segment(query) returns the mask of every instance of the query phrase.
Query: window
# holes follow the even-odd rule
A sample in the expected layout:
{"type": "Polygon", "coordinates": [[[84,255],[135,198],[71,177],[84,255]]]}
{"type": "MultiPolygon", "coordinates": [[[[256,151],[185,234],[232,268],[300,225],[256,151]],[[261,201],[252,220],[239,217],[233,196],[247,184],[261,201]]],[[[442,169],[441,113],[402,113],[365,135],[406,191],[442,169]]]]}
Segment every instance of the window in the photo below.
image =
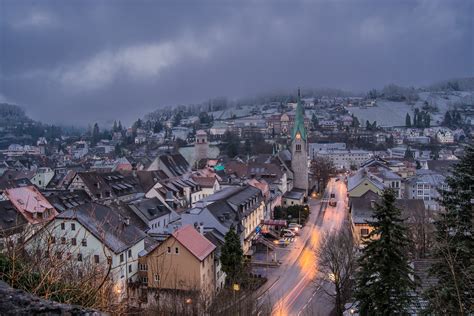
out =
{"type": "Polygon", "coordinates": [[[72,238],[71,241],[71,245],[76,246],[77,243],[76,238],[72,238]]]}
{"type": "Polygon", "coordinates": [[[128,272],[131,273],[132,271],[132,267],[131,263],[128,267],[128,272]]]}
{"type": "Polygon", "coordinates": [[[301,144],[296,144],[296,151],[299,151],[297,152],[301,151],[301,144]]]}
{"type": "Polygon", "coordinates": [[[361,236],[365,237],[366,236],[369,234],[369,230],[365,228],[364,228],[360,230],[361,234],[361,236]]]}
{"type": "Polygon", "coordinates": [[[160,279],[159,274],[155,274],[154,277],[155,282],[160,282],[160,279]]]}
{"type": "Polygon", "coordinates": [[[61,230],[65,230],[65,223],[61,223],[61,230]]]}
{"type": "Polygon", "coordinates": [[[61,237],[61,244],[66,244],[66,238],[65,237],[61,237]]]}
{"type": "Polygon", "coordinates": [[[82,246],[87,247],[87,239],[85,238],[83,239],[82,240],[82,246]]]}
{"type": "Polygon", "coordinates": [[[140,271],[147,271],[148,269],[147,264],[139,264],[139,267],[140,271]]]}
{"type": "Polygon", "coordinates": [[[179,254],[179,250],[177,246],[175,249],[175,253],[178,254],[179,254]]]}
{"type": "Polygon", "coordinates": [[[71,223],[71,230],[74,231],[75,231],[75,223],[71,223]]]}
{"type": "Polygon", "coordinates": [[[142,279],[142,283],[147,284],[148,282],[148,278],[147,277],[143,277],[142,279]]]}
{"type": "Polygon", "coordinates": [[[128,251],[128,257],[131,258],[132,258],[132,251],[130,248],[128,251]]]}
{"type": "Polygon", "coordinates": [[[99,260],[99,255],[94,255],[94,261],[97,265],[99,263],[100,259],[99,260]]]}
{"type": "Polygon", "coordinates": [[[120,263],[124,262],[124,254],[122,254],[124,253],[120,254],[120,263]]]}
{"type": "Polygon", "coordinates": [[[167,253],[171,253],[171,247],[167,247],[167,253]]]}
{"type": "Polygon", "coordinates": [[[51,244],[54,244],[56,241],[55,237],[53,235],[50,239],[51,244]]]}
{"type": "Polygon", "coordinates": [[[77,255],[77,261],[82,262],[82,255],[83,254],[79,253],[77,255]]]}
{"type": "Polygon", "coordinates": [[[56,252],[56,255],[57,259],[61,259],[62,257],[62,256],[61,252],[56,252]]]}

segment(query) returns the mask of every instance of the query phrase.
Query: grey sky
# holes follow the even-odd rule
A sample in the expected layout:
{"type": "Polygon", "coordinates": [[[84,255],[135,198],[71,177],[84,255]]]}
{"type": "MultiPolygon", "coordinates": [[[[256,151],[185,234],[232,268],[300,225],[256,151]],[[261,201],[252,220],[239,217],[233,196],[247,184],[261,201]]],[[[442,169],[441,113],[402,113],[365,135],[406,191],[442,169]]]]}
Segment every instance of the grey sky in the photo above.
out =
{"type": "Polygon", "coordinates": [[[42,1],[0,0],[0,100],[22,105],[32,117],[49,122],[70,122],[82,124],[93,120],[122,119],[127,123],[157,107],[181,103],[196,103],[215,96],[249,96],[281,88],[304,87],[330,87],[354,90],[364,90],[394,82],[405,85],[422,85],[449,78],[470,76],[474,75],[474,1],[410,1],[199,1],[183,0],[169,1],[42,1]]]}

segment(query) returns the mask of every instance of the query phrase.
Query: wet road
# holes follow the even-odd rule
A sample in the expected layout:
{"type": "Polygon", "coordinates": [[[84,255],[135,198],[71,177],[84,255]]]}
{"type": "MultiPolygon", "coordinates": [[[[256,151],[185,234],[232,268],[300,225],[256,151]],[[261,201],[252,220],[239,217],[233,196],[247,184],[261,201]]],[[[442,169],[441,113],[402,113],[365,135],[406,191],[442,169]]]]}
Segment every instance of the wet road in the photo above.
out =
{"type": "Polygon", "coordinates": [[[347,208],[346,187],[343,181],[336,181],[332,179],[328,185],[321,201],[310,200],[311,215],[308,222],[293,244],[288,249],[288,253],[284,258],[279,268],[275,269],[269,278],[268,283],[270,287],[258,297],[260,304],[270,304],[272,308],[272,315],[327,315],[331,309],[331,304],[324,300],[318,298],[318,293],[312,281],[317,271],[315,251],[319,245],[320,238],[326,232],[340,229],[342,223],[346,217],[347,208]],[[328,201],[331,193],[334,193],[338,204],[334,207],[329,205],[328,201]]]}

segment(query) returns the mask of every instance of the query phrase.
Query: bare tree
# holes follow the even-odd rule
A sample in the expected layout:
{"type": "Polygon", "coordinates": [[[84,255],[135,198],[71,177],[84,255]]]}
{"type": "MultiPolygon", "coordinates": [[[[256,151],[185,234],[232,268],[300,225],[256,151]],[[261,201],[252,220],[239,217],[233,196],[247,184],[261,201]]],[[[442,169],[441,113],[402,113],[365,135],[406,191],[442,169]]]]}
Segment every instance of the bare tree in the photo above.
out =
{"type": "Polygon", "coordinates": [[[311,162],[311,170],[313,179],[315,183],[317,183],[318,192],[322,192],[322,190],[327,184],[330,178],[336,171],[336,169],[333,163],[330,159],[322,157],[315,157],[311,162]]]}
{"type": "MultiPolygon", "coordinates": [[[[357,249],[352,235],[349,229],[343,229],[337,232],[328,232],[321,238],[320,245],[316,251],[317,263],[317,267],[318,272],[314,282],[316,287],[321,291],[325,293],[333,303],[337,316],[342,315],[345,310],[345,303],[350,299],[353,282],[353,277],[356,265],[356,255],[357,249]]],[[[343,224],[343,227],[349,227],[343,224]]]]}

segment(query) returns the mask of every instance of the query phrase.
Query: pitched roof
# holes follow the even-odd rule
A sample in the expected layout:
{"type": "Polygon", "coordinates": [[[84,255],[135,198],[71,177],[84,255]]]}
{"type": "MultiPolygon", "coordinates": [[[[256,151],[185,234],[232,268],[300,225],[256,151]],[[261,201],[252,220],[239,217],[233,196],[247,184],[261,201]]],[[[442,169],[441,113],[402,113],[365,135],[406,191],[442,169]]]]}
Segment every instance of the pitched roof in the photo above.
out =
{"type": "Polygon", "coordinates": [[[10,201],[0,201],[0,236],[3,236],[17,233],[21,231],[24,226],[28,223],[24,217],[14,206],[10,201]]]}
{"type": "Polygon", "coordinates": [[[33,186],[29,186],[27,187],[22,187],[10,189],[9,188],[6,192],[8,198],[12,203],[15,207],[18,210],[25,216],[28,221],[32,223],[36,223],[40,222],[44,220],[50,219],[50,217],[55,216],[57,212],[47,199],[33,186]],[[37,217],[37,213],[42,214],[44,213],[47,214],[48,218],[37,217]]]}
{"type": "Polygon", "coordinates": [[[192,177],[193,181],[197,183],[200,186],[204,188],[211,188],[214,186],[215,182],[217,179],[214,177],[209,177],[197,176],[193,175],[192,177]]]}
{"type": "Polygon", "coordinates": [[[195,257],[202,261],[210,254],[213,252],[216,246],[203,236],[199,233],[196,230],[192,225],[187,225],[172,233],[172,236],[191,252],[195,257]]]}
{"type": "Polygon", "coordinates": [[[119,213],[108,207],[97,203],[89,203],[66,210],[55,218],[59,219],[76,220],[88,230],[92,234],[116,254],[121,252],[131,247],[146,237],[144,232],[132,224],[126,224],[123,218],[119,213]]]}

